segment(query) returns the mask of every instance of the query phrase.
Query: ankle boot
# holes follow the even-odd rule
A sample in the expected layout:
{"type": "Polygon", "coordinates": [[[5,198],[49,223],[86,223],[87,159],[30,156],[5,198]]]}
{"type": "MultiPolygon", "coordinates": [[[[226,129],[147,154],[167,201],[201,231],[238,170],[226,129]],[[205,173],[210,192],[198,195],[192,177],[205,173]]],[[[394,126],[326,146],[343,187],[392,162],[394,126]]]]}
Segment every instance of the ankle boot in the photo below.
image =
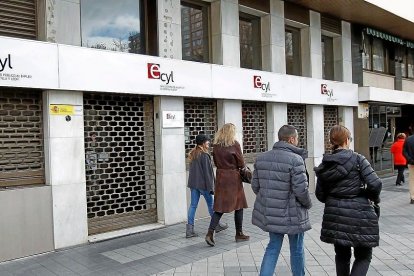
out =
{"type": "Polygon", "coordinates": [[[250,237],[246,235],[241,231],[236,231],[236,235],[235,238],[236,242],[240,242],[247,241],[251,238],[250,237]]]}
{"type": "Polygon", "coordinates": [[[214,230],[209,229],[207,234],[205,238],[206,243],[211,246],[215,246],[214,235],[214,230]]]}
{"type": "Polygon", "coordinates": [[[196,236],[198,236],[194,231],[194,225],[188,224],[186,224],[186,238],[198,237],[196,236]]]}

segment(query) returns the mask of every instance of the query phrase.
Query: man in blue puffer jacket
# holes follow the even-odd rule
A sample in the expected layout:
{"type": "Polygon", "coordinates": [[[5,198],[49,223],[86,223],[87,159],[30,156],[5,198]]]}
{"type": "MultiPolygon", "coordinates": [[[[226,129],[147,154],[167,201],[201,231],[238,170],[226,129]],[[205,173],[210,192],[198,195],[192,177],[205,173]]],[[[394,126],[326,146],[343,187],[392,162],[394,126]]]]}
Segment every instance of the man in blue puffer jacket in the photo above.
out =
{"type": "Polygon", "coordinates": [[[284,235],[287,234],[289,239],[291,258],[291,268],[293,276],[301,276],[305,275],[304,236],[304,232],[311,229],[308,212],[312,205],[308,190],[308,183],[304,161],[307,154],[306,150],[297,147],[298,143],[298,134],[295,127],[288,125],[283,125],[278,132],[278,137],[279,141],[274,144],[273,149],[260,155],[255,162],[252,184],[252,188],[256,196],[252,219],[252,223],[260,228],[264,231],[269,232],[270,240],[268,245],[262,262],[260,276],[268,276],[273,275],[279,254],[282,246],[284,235]]]}

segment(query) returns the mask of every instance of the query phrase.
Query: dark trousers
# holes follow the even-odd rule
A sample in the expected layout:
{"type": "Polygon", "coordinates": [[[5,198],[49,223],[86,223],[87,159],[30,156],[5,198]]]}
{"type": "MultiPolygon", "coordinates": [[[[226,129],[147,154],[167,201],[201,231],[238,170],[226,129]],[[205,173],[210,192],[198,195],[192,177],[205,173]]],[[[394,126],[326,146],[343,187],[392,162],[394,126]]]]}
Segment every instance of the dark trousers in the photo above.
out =
{"type": "MultiPolygon", "coordinates": [[[[243,215],[243,209],[238,209],[240,210],[235,210],[234,214],[234,218],[236,230],[236,232],[240,232],[242,231],[243,215]]],[[[214,212],[213,216],[212,216],[209,228],[209,230],[213,230],[214,231],[218,224],[223,214],[223,213],[218,212],[214,212]]]]}
{"type": "Polygon", "coordinates": [[[400,185],[402,181],[403,182],[405,183],[404,173],[406,166],[400,165],[395,165],[395,170],[396,168],[398,172],[397,176],[396,183],[398,185],[400,185]]]}
{"type": "Polygon", "coordinates": [[[350,271],[351,247],[347,247],[338,245],[334,245],[335,249],[336,257],[335,255],[336,270],[337,276],[363,276],[367,274],[372,257],[372,248],[368,247],[354,247],[354,254],[355,260],[353,264],[351,272],[350,271]]]}

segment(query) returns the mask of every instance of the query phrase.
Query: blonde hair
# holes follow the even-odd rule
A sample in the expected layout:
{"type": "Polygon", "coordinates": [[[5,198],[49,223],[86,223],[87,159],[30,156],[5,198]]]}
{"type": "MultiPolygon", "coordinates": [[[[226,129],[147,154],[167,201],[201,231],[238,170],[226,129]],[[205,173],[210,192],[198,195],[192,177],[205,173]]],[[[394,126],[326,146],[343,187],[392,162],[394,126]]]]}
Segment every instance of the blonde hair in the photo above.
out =
{"type": "Polygon", "coordinates": [[[397,138],[403,139],[407,138],[406,137],[405,133],[398,133],[397,136],[397,138]]]}
{"type": "Polygon", "coordinates": [[[193,149],[192,148],[188,155],[188,160],[191,162],[199,157],[202,152],[207,153],[208,155],[208,151],[204,146],[200,145],[196,145],[193,149]]]}
{"type": "Polygon", "coordinates": [[[236,130],[235,125],[231,123],[226,123],[228,124],[225,124],[219,129],[215,135],[214,140],[214,144],[217,144],[225,147],[234,145],[236,142],[235,135],[236,137],[236,130]]]}

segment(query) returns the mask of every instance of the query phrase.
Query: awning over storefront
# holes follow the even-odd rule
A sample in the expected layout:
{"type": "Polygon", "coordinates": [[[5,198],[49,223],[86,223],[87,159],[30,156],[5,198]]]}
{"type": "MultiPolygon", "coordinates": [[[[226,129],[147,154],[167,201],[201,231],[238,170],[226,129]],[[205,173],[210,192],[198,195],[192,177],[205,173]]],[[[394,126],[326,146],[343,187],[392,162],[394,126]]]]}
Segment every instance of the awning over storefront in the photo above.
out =
{"type": "Polygon", "coordinates": [[[387,89],[372,87],[359,87],[359,102],[376,102],[394,104],[405,104],[414,105],[414,92],[410,92],[395,90],[387,89]]]}
{"type": "Polygon", "coordinates": [[[381,39],[385,40],[402,45],[404,45],[404,40],[395,36],[370,28],[366,28],[365,30],[367,34],[381,39]]]}

